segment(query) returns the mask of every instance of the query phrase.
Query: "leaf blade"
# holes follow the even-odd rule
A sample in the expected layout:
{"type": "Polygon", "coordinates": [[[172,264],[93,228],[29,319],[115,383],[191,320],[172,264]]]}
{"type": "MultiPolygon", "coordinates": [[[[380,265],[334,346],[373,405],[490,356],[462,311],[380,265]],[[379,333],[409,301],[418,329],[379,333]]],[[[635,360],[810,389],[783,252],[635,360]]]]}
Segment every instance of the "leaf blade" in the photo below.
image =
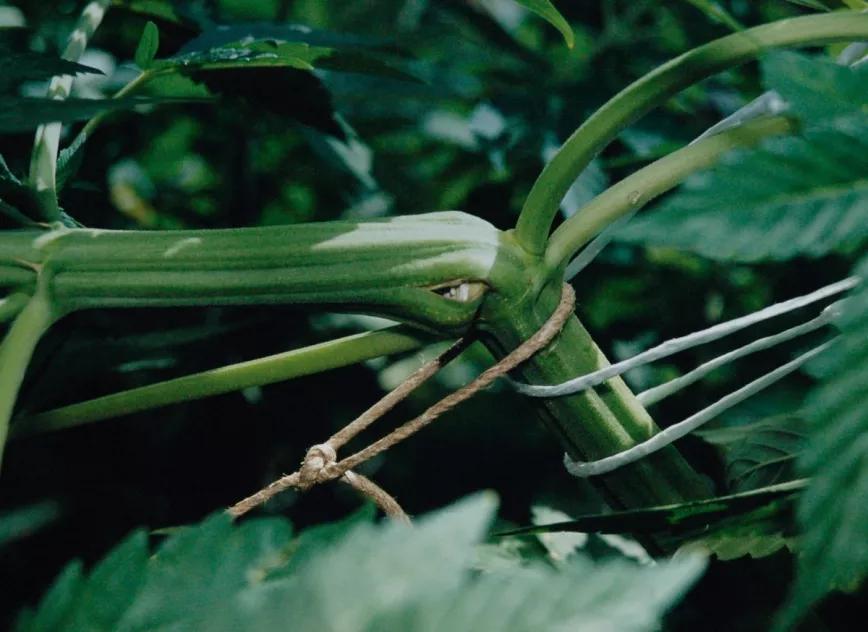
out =
{"type": "Polygon", "coordinates": [[[540,16],[560,32],[568,48],[573,48],[575,44],[575,37],[572,28],[566,20],[556,8],[549,0],[515,0],[516,2],[530,11],[540,16]]]}
{"type": "Polygon", "coordinates": [[[803,136],[771,139],[757,149],[729,154],[717,168],[688,181],[684,188],[658,207],[656,212],[636,218],[618,234],[618,239],[631,243],[675,248],[692,252],[714,260],[748,262],[785,260],[802,255],[817,257],[836,251],[851,251],[868,237],[868,144],[863,123],[856,119],[845,119],[825,128],[808,131],[803,136]]]}
{"type": "Polygon", "coordinates": [[[134,60],[137,66],[144,70],[149,68],[156,56],[159,46],[159,32],[155,23],[149,20],[145,26],[134,55],[134,60]]]}
{"type": "MultiPolygon", "coordinates": [[[[814,362],[812,369],[824,378],[809,394],[805,407],[811,425],[810,442],[798,464],[802,473],[813,477],[799,504],[797,515],[802,534],[797,578],[788,603],[778,622],[779,630],[794,625],[809,608],[833,589],[854,589],[868,574],[868,541],[864,529],[868,521],[868,415],[863,400],[868,391],[868,288],[864,284],[860,290],[842,303],[840,318],[835,321],[842,333],[833,348],[814,362]]],[[[868,257],[864,257],[855,271],[864,279],[868,277],[868,257]]]]}

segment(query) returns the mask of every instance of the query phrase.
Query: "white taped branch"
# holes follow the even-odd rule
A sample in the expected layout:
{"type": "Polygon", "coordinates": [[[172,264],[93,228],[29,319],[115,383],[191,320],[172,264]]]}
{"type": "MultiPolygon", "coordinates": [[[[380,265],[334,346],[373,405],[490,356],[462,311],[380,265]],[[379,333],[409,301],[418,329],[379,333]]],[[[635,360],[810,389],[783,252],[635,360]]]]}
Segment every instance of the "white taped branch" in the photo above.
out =
{"type": "MultiPolygon", "coordinates": [[[[623,361],[557,385],[531,385],[512,382],[518,392],[536,397],[553,397],[573,394],[601,384],[632,369],[708,342],[714,341],[763,321],[782,315],[849,290],[860,284],[859,277],[850,277],[803,296],[784,301],[755,312],[682,337],[672,339],[623,361]]],[[[831,343],[827,342],[816,347],[721,398],[716,402],[683,420],[668,427],[647,440],[619,453],[591,462],[574,461],[566,454],[564,460],[567,470],[576,477],[589,477],[607,473],[634,462],[659,450],[688,434],[722,413],[785,377],[828,348],[831,343]]],[[[680,377],[642,392],[637,396],[643,405],[651,405],[698,381],[717,368],[739,359],[815,331],[832,322],[838,313],[838,304],[833,304],[826,307],[819,316],[775,334],[762,337],[704,363],[680,377]]]]}

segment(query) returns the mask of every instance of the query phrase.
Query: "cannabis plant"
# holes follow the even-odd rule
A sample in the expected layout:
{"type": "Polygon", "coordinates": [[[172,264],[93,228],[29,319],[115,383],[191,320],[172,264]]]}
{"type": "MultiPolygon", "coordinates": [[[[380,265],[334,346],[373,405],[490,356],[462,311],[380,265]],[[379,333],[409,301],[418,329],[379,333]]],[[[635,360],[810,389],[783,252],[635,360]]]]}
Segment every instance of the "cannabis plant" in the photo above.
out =
{"type": "MultiPolygon", "coordinates": [[[[86,573],[79,561],[66,566],[37,606],[18,615],[18,629],[396,629],[653,629],[714,558],[711,574],[730,558],[796,559],[795,581],[749,625],[795,627],[831,591],[856,591],[868,569],[868,420],[862,400],[868,391],[868,258],[868,126],[868,14],[859,0],[843,8],[803,2],[818,13],[775,2],[734,13],[714,1],[672,8],[603,2],[595,32],[574,8],[562,14],[547,0],[464,3],[383,3],[364,16],[345,8],[328,17],[318,3],[95,0],[72,21],[63,6],[0,7],[3,29],[0,130],[10,141],[0,165],[0,327],[0,448],[17,482],[40,445],[62,461],[66,437],[125,431],[123,417],[135,414],[159,434],[173,405],[240,391],[255,408],[265,387],[361,363],[378,369],[382,386],[400,385],[421,348],[428,356],[460,337],[435,387],[416,390],[411,407],[457,390],[485,363],[511,368],[512,353],[533,341],[577,290],[580,306],[508,374],[473,398],[507,398],[506,417],[482,405],[462,421],[485,429],[466,453],[454,446],[437,458],[437,472],[408,464],[401,478],[451,485],[461,461],[476,469],[518,429],[539,422],[549,432],[542,452],[564,480],[554,502],[573,515],[538,504],[532,526],[520,527],[513,512],[486,544],[497,506],[491,494],[477,494],[408,528],[363,510],[340,522],[293,532],[283,517],[233,519],[221,510],[291,468],[296,453],[225,489],[216,484],[206,511],[143,516],[160,528],[213,515],[199,524],[150,532],[136,530],[86,573]],[[640,259],[706,285],[749,288],[753,294],[733,311],[720,295],[705,305],[706,321],[678,313],[694,303],[691,290],[648,277],[640,259]],[[279,318],[297,328],[302,307],[320,341],[287,351],[256,345],[256,330],[279,318]],[[657,311],[657,330],[625,336],[608,327],[657,311]],[[178,346],[195,343],[206,353],[170,376],[178,346]],[[102,358],[119,367],[114,389],[94,389],[102,358]],[[599,94],[609,63],[620,55],[619,93],[599,94]],[[165,314],[211,314],[191,328],[165,326],[165,314]],[[243,362],[214,349],[247,338],[250,350],[243,362]],[[111,327],[134,326],[113,360],[111,327]],[[773,290],[762,275],[799,279],[773,290]],[[405,355],[389,372],[377,358],[405,355]],[[685,21],[706,38],[694,48],[685,21]],[[621,556],[595,555],[588,533],[598,545],[621,556]],[[107,195],[87,188],[87,180],[108,184],[107,195]],[[59,56],[50,44],[71,32],[59,56]],[[800,380],[805,396],[781,389],[800,380]],[[666,33],[645,58],[642,47],[666,33]],[[95,325],[104,339],[82,337],[95,325]],[[676,353],[684,364],[658,364],[676,353]],[[620,270],[606,282],[597,270],[620,270]]],[[[355,389],[346,381],[295,393],[291,410],[272,411],[297,445],[319,443],[362,411],[314,428],[306,407],[339,404],[355,389]]],[[[56,519],[57,507],[25,496],[2,518],[0,536],[11,540],[56,519]]],[[[673,629],[699,620],[689,596],[666,621],[673,629]]],[[[503,462],[504,470],[532,489],[538,480],[522,462],[503,462]]],[[[432,505],[404,491],[398,498],[410,514],[432,505]]],[[[258,432],[236,415],[237,441],[258,432]]],[[[160,463],[171,436],[145,458],[160,463]]],[[[356,473],[336,471],[297,488],[356,473]]],[[[350,401],[376,401],[375,386],[350,401]]],[[[279,495],[262,510],[280,512],[279,495]]],[[[426,430],[410,440],[424,447],[426,430]]]]}

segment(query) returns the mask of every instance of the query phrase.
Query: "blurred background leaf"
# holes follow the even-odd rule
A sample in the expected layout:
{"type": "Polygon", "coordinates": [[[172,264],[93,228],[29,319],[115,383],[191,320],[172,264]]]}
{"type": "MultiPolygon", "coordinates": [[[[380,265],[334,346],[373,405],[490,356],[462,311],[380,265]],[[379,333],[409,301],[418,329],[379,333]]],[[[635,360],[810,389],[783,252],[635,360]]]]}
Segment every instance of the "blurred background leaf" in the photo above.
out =
{"type": "Polygon", "coordinates": [[[278,519],[258,519],[234,528],[226,515],[216,515],[198,525],[170,535],[150,559],[145,533],[134,532],[85,577],[78,562],[68,565],[35,611],[23,612],[16,627],[18,631],[77,630],[84,625],[99,630],[167,629],[171,628],[220,630],[284,630],[288,619],[301,630],[319,626],[337,630],[435,630],[444,625],[453,630],[595,629],[613,625],[627,632],[656,629],[661,614],[686,590],[704,568],[701,556],[640,568],[622,560],[596,564],[577,558],[559,570],[541,565],[514,568],[508,573],[469,574],[466,570],[496,508],[491,495],[478,495],[421,519],[414,530],[399,524],[373,525],[364,520],[341,525],[333,537],[306,539],[307,554],[291,575],[282,571],[301,550],[294,546],[288,522],[278,519]]]}

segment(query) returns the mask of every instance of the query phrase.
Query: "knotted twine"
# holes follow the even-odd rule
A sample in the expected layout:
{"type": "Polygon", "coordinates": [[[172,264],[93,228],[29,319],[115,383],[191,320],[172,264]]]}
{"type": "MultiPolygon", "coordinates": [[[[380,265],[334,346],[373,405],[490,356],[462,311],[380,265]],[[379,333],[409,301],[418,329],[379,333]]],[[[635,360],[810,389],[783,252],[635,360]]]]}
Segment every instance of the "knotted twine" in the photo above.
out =
{"type": "Polygon", "coordinates": [[[338,461],[337,450],[385,414],[465,349],[473,340],[468,337],[461,338],[447,350],[421,367],[397,387],[357,418],[323,443],[311,446],[298,470],[282,477],[227,509],[231,517],[239,517],[289,488],[306,491],[315,485],[338,479],[352,487],[372,501],[388,516],[409,524],[409,518],[394,498],[368,478],[351,470],[414,434],[454,407],[468,399],[546,347],[559,333],[574,309],[575,295],[571,286],[564,283],[560,303],[546,322],[528,339],[469,383],[443,398],[416,417],[354,454],[338,461]]]}

